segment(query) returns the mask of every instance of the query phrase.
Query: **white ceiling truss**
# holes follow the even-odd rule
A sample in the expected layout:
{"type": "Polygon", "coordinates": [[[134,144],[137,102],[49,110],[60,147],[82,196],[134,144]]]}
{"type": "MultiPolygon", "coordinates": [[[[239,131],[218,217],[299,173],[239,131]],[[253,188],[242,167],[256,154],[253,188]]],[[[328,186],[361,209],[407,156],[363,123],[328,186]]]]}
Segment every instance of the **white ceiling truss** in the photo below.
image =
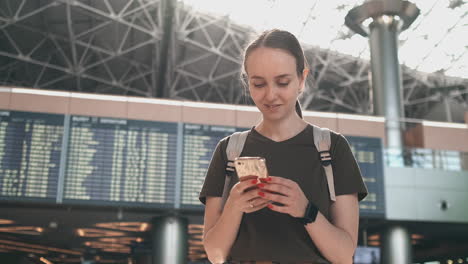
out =
{"type": "MultiPolygon", "coordinates": [[[[251,103],[242,84],[240,74],[243,48],[256,32],[252,28],[236,25],[226,16],[215,16],[197,11],[182,2],[178,2],[173,12],[167,9],[167,0],[4,0],[0,4],[0,84],[46,89],[65,90],[150,97],[161,96],[176,99],[241,104],[251,103]],[[164,20],[169,18],[172,22],[168,31],[164,20]]],[[[312,74],[307,83],[308,88],[301,99],[304,108],[311,110],[371,114],[372,106],[369,97],[370,61],[311,46],[303,43],[312,74]]],[[[425,118],[434,106],[447,99],[468,109],[468,78],[446,77],[443,72],[427,74],[402,66],[403,96],[406,117],[425,118]]]]}

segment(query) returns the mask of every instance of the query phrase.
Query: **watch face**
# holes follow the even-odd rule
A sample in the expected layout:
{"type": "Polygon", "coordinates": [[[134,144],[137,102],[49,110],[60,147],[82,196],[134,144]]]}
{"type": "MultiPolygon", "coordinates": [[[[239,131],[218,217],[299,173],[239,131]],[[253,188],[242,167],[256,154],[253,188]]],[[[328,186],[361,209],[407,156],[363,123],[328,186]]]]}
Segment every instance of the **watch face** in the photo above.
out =
{"type": "Polygon", "coordinates": [[[310,202],[309,203],[307,207],[306,214],[304,218],[306,218],[308,222],[309,223],[315,221],[316,217],[318,213],[318,208],[310,202]]]}

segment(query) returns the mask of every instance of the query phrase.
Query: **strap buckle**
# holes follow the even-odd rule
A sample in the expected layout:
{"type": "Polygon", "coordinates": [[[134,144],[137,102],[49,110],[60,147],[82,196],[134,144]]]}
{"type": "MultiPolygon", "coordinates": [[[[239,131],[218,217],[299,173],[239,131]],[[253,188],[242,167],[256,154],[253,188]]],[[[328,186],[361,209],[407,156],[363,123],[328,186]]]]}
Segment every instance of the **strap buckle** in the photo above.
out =
{"type": "Polygon", "coordinates": [[[233,176],[235,172],[234,162],[228,160],[228,161],[225,167],[225,171],[227,176],[233,176]]]}
{"type": "Polygon", "coordinates": [[[319,151],[320,161],[321,159],[322,166],[328,166],[330,165],[332,161],[331,154],[329,150],[325,150],[327,151],[319,151]]]}

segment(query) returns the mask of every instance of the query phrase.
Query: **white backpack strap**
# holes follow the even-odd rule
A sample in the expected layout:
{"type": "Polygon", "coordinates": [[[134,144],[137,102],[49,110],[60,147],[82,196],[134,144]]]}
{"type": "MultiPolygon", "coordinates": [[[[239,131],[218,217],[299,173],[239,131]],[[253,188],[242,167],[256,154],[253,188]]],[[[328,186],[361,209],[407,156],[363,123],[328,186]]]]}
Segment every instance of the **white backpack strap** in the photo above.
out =
{"type": "Polygon", "coordinates": [[[235,170],[234,165],[234,159],[240,156],[244,146],[247,137],[249,133],[249,130],[241,132],[236,132],[231,135],[229,139],[226,151],[228,162],[227,161],[225,180],[223,191],[222,202],[222,206],[224,209],[224,205],[229,195],[230,190],[232,187],[233,180],[231,176],[228,175],[228,173],[232,174],[235,170]]]}
{"type": "Polygon", "coordinates": [[[314,137],[314,143],[319,153],[320,157],[321,163],[324,169],[326,175],[329,193],[331,201],[336,201],[335,188],[334,184],[333,171],[331,164],[332,159],[330,151],[331,144],[331,140],[330,131],[328,128],[321,128],[313,125],[314,133],[313,131],[314,137]]]}
{"type": "Polygon", "coordinates": [[[229,171],[234,171],[234,159],[240,156],[240,155],[242,151],[247,137],[249,132],[251,131],[248,130],[246,131],[240,132],[236,132],[234,133],[230,136],[226,150],[227,157],[228,161],[227,168],[225,168],[229,171]]]}

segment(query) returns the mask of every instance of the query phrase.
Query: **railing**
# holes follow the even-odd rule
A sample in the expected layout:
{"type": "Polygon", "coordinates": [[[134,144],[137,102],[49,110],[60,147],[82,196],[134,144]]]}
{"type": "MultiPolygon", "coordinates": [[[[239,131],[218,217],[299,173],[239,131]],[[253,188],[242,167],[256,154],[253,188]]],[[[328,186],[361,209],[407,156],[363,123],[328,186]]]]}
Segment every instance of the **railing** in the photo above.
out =
{"type": "Polygon", "coordinates": [[[388,149],[384,149],[384,161],[387,166],[394,167],[407,167],[414,168],[437,169],[451,171],[468,171],[468,152],[463,152],[447,150],[440,150],[416,148],[394,149],[388,149]]]}

